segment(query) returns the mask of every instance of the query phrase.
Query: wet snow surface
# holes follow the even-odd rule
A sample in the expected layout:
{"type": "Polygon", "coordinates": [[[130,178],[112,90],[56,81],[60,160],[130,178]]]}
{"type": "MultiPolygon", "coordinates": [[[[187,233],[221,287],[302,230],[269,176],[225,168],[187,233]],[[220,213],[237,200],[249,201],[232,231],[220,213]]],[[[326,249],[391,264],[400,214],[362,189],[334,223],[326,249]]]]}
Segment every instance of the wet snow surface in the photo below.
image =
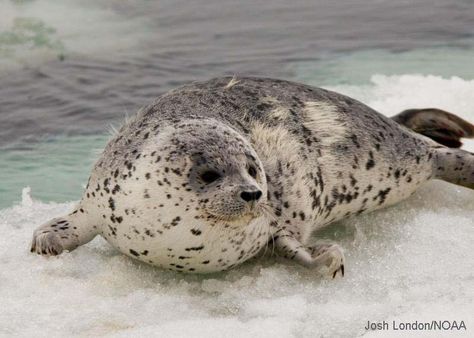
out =
{"type": "MultiPolygon", "coordinates": [[[[368,321],[394,320],[402,322],[441,320],[464,321],[468,331],[453,332],[467,337],[474,328],[474,253],[474,191],[433,180],[408,199],[394,207],[350,219],[330,226],[314,237],[334,240],[346,249],[346,278],[334,280],[323,278],[316,273],[280,259],[268,257],[254,259],[231,271],[205,276],[187,275],[165,271],[142,264],[120,254],[101,238],[60,257],[45,258],[29,253],[29,246],[33,230],[45,221],[70,211],[74,203],[46,203],[31,199],[28,189],[24,190],[22,201],[0,211],[0,335],[40,336],[101,335],[125,337],[133,336],[186,337],[347,337],[369,335],[397,335],[396,331],[368,332],[364,329],[368,321]]],[[[385,114],[392,115],[408,107],[434,106],[451,111],[469,120],[474,121],[474,81],[418,75],[387,76],[377,75],[366,85],[341,85],[330,88],[359,99],[385,114]]],[[[430,337],[443,336],[446,332],[428,332],[423,333],[430,337]]],[[[468,142],[466,148],[473,151],[473,142],[468,142]]]]}
{"type": "Polygon", "coordinates": [[[278,259],[265,257],[250,261],[234,270],[213,275],[197,276],[164,271],[139,263],[120,254],[100,238],[74,251],[57,257],[45,258],[29,253],[29,242],[34,228],[50,218],[68,212],[74,204],[46,204],[32,200],[25,191],[22,204],[0,211],[0,299],[0,335],[26,335],[56,336],[105,334],[112,336],[219,336],[238,337],[261,336],[281,337],[296,336],[326,337],[364,335],[367,320],[464,320],[469,328],[473,329],[474,297],[474,282],[472,245],[474,241],[474,199],[471,191],[441,182],[431,182],[406,201],[392,208],[352,219],[329,227],[320,236],[337,240],[346,249],[347,269],[345,278],[333,280],[321,277],[317,273],[278,259]]]}

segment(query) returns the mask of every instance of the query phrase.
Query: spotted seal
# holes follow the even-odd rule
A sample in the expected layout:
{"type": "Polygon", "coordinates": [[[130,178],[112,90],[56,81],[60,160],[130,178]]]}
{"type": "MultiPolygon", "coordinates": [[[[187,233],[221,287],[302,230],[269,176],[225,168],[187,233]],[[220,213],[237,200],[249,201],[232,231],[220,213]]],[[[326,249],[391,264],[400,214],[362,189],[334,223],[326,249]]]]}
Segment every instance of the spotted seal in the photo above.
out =
{"type": "Polygon", "coordinates": [[[448,148],[426,136],[446,141],[474,136],[474,126],[446,112],[430,109],[406,111],[393,119],[387,118],[354,99],[327,90],[282,80],[250,77],[238,78],[224,77],[182,86],[160,97],[152,104],[140,110],[110,141],[93,169],[82,199],[70,214],[49,221],[34,232],[31,251],[44,255],[56,255],[84,244],[99,234],[122,253],[138,260],[172,270],[204,273],[229,269],[254,256],[271,242],[278,254],[308,267],[324,269],[330,275],[344,274],[344,257],[342,249],[336,244],[307,244],[312,231],[338,220],[388,206],[407,198],[421,185],[434,177],[467,187],[474,188],[474,155],[462,150],[448,148]]]}

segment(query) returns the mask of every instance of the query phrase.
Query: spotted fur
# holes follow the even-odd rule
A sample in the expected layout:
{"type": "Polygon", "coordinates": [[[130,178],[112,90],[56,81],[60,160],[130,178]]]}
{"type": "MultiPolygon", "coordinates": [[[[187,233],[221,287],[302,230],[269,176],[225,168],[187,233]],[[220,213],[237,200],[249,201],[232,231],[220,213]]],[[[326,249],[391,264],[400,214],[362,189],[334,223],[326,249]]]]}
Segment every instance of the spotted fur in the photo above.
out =
{"type": "MultiPolygon", "coordinates": [[[[66,217],[46,223],[35,232],[32,250],[42,254],[58,254],[64,249],[71,250],[99,234],[120,251],[136,259],[168,269],[189,272],[211,272],[230,268],[254,256],[273,240],[280,254],[308,266],[327,264],[333,275],[339,271],[344,272],[342,251],[336,246],[305,247],[311,232],[334,221],[394,204],[410,195],[422,184],[440,172],[439,145],[402,127],[359,102],[337,93],[296,83],[272,79],[224,77],[185,86],[165,94],[126,123],[108,144],[93,170],[82,199],[75,210],[66,217]],[[242,192],[249,192],[248,197],[260,193],[255,200],[245,201],[242,192]]],[[[471,162],[466,162],[463,171],[468,176],[473,167],[471,162]]]]}

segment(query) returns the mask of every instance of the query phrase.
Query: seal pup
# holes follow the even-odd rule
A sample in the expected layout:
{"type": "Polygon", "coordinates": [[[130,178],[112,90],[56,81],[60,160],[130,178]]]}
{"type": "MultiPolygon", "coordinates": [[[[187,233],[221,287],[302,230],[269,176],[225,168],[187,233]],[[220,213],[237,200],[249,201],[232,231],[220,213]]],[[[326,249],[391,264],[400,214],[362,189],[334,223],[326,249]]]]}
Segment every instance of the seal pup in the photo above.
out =
{"type": "Polygon", "coordinates": [[[222,77],[203,82],[189,84],[169,92],[138,112],[135,117],[124,125],[108,144],[93,169],[82,199],[70,214],[49,221],[34,232],[31,251],[44,255],[58,255],[64,250],[71,250],[90,241],[99,234],[122,253],[147,263],[176,271],[205,273],[228,269],[254,256],[271,242],[277,254],[311,268],[322,269],[331,276],[344,275],[344,257],[342,249],[336,243],[311,245],[307,241],[313,231],[340,219],[392,205],[408,197],[422,184],[433,178],[440,179],[474,189],[474,155],[462,150],[449,148],[409,129],[414,129],[439,139],[459,141],[460,136],[473,137],[474,129],[472,125],[446,112],[426,109],[404,112],[393,121],[354,99],[326,90],[283,80],[247,77],[239,78],[222,77]]]}

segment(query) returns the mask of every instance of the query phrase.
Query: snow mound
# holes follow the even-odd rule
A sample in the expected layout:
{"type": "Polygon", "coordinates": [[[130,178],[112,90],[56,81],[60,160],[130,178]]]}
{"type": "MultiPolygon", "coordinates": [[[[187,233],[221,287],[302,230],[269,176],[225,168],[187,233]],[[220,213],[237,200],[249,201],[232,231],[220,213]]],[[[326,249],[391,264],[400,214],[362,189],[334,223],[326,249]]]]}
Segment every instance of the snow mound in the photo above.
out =
{"type": "MultiPolygon", "coordinates": [[[[467,80],[454,76],[449,78],[445,78],[440,76],[415,74],[393,75],[389,76],[379,74],[371,76],[370,83],[366,85],[340,85],[327,88],[357,99],[386,116],[392,116],[406,109],[413,108],[428,108],[433,107],[443,109],[453,113],[474,124],[474,80],[467,80]]],[[[465,150],[474,151],[474,140],[465,140],[465,150]]]]}
{"type": "MultiPolygon", "coordinates": [[[[408,332],[414,334],[425,334],[430,337],[458,334],[466,336],[474,326],[474,252],[474,191],[434,180],[423,187],[409,199],[393,207],[332,225],[317,235],[335,240],[345,248],[347,261],[345,278],[334,280],[322,279],[317,273],[276,258],[258,258],[227,272],[202,276],[187,275],[165,271],[142,264],[120,254],[100,238],[72,252],[49,258],[40,257],[28,252],[33,230],[42,223],[72,209],[73,203],[47,204],[31,199],[28,189],[23,191],[23,203],[0,211],[0,336],[62,336],[79,335],[83,336],[198,337],[328,337],[379,336],[380,332],[365,331],[367,321],[414,321],[449,320],[464,321],[468,331],[450,332],[408,332]]],[[[392,115],[406,108],[430,106],[443,108],[474,122],[474,81],[417,75],[387,76],[372,76],[372,84],[365,86],[341,86],[330,88],[357,98],[385,114],[392,115]]],[[[393,336],[396,331],[383,331],[384,336],[393,336]]]]}
{"type": "Polygon", "coordinates": [[[469,329],[473,327],[474,297],[474,281],[472,244],[474,240],[474,195],[471,191],[441,182],[431,182],[406,201],[394,207],[333,225],[320,235],[336,239],[347,251],[347,272],[345,278],[334,280],[320,278],[317,273],[275,258],[258,258],[228,272],[202,276],[188,275],[160,270],[135,261],[120,254],[100,238],[72,252],[48,259],[29,253],[29,242],[35,226],[72,209],[74,203],[48,204],[32,200],[25,189],[21,204],[0,211],[0,300],[0,335],[83,336],[104,335],[122,337],[130,336],[197,337],[222,336],[230,337],[353,336],[375,333],[363,329],[369,320],[464,320],[469,329]]]}

